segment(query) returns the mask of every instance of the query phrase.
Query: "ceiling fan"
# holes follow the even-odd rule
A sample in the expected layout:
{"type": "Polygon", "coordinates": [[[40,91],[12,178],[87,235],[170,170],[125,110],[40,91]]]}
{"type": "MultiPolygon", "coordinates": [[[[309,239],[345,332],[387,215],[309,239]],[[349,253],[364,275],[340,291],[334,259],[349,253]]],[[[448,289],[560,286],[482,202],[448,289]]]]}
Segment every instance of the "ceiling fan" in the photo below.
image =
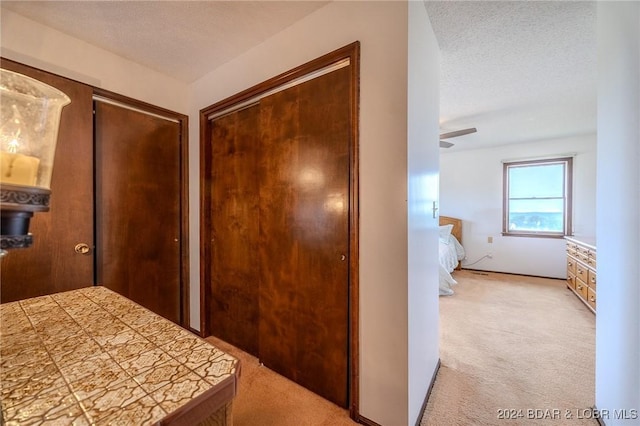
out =
{"type": "Polygon", "coordinates": [[[470,128],[444,133],[439,135],[440,141],[440,148],[449,148],[455,144],[446,141],[443,139],[447,139],[461,136],[477,132],[477,130],[474,126],[474,128],[470,128]]]}

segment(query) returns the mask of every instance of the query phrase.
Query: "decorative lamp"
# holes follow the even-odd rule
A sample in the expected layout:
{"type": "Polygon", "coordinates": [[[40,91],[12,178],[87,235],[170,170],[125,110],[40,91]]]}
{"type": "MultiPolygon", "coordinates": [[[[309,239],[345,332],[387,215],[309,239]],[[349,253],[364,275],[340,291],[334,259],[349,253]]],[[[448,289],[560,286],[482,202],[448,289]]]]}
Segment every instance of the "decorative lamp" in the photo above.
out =
{"type": "Polygon", "coordinates": [[[50,186],[61,111],[64,106],[70,103],[69,97],[61,91],[39,81],[21,74],[0,68],[0,101],[1,105],[0,124],[0,205],[1,219],[0,246],[2,250],[27,247],[32,244],[32,237],[29,232],[29,222],[35,212],[44,212],[49,210],[50,186]]]}

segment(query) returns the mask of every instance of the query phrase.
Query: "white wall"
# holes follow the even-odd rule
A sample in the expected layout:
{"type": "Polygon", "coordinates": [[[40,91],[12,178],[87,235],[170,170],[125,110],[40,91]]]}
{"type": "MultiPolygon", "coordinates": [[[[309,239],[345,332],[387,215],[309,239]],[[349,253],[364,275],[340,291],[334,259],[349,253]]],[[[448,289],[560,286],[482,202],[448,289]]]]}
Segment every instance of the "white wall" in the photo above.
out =
{"type": "Polygon", "coordinates": [[[502,228],[503,160],[524,159],[547,156],[574,154],[573,219],[574,236],[594,238],[596,202],[595,194],[596,174],[596,134],[483,149],[447,153],[445,149],[441,149],[440,164],[440,211],[441,215],[457,217],[463,220],[463,243],[468,257],[462,264],[473,269],[559,278],[566,278],[565,240],[559,239],[501,236],[502,228]],[[493,259],[485,259],[470,266],[489,252],[493,254],[493,259]],[[492,245],[487,242],[490,235],[493,239],[492,245]]]}
{"type": "Polygon", "coordinates": [[[156,105],[167,109],[186,114],[188,110],[188,93],[186,84],[151,69],[26,18],[2,8],[1,17],[1,54],[5,58],[41,69],[97,87],[108,90],[156,105]]]}
{"type": "MultiPolygon", "coordinates": [[[[192,101],[190,115],[192,182],[191,189],[192,259],[197,259],[199,251],[198,194],[196,164],[199,164],[198,118],[199,110],[251,86],[357,40],[361,43],[360,162],[360,414],[382,425],[402,425],[408,423],[407,286],[408,275],[407,216],[407,2],[332,2],[241,56],[224,65],[192,84],[190,88],[192,101]]],[[[198,327],[200,319],[197,310],[199,266],[195,261],[191,269],[192,327],[198,327]]],[[[436,329],[425,330],[426,336],[432,336],[436,329]]]]}
{"type": "Polygon", "coordinates": [[[596,321],[596,407],[609,413],[604,419],[607,425],[638,425],[640,420],[640,369],[640,215],[640,69],[640,2],[598,2],[598,119],[597,164],[598,170],[597,195],[598,303],[596,321]],[[625,420],[616,417],[616,410],[634,410],[638,416],[625,420]]]}
{"type": "Polygon", "coordinates": [[[408,416],[410,424],[414,424],[420,415],[425,397],[439,359],[439,352],[438,255],[438,222],[432,211],[433,202],[438,201],[439,143],[439,48],[423,2],[409,1],[408,97],[408,139],[407,143],[408,163],[408,263],[408,292],[409,396],[408,416]]]}
{"type": "MultiPolygon", "coordinates": [[[[408,268],[412,268],[411,294],[420,297],[434,292],[436,279],[421,281],[419,276],[424,266],[408,255],[418,246],[423,247],[429,231],[417,235],[410,245],[408,238],[409,219],[412,229],[423,226],[424,213],[407,212],[407,178],[432,169],[433,163],[418,161],[410,173],[407,168],[407,70],[408,16],[415,25],[424,20],[425,13],[420,9],[416,20],[408,12],[408,3],[401,2],[333,2],[189,86],[169,77],[6,10],[2,11],[1,56],[169,109],[190,114],[190,154],[191,326],[198,329],[200,324],[199,311],[199,110],[215,102],[310,60],[357,40],[361,41],[360,177],[360,414],[382,425],[403,425],[414,421],[437,359],[437,296],[426,302],[432,305],[428,312],[419,312],[414,304],[410,319],[408,313],[408,268]],[[412,345],[411,367],[409,363],[409,336],[419,336],[412,345]],[[417,372],[409,387],[410,368],[417,372]]],[[[418,48],[434,55],[433,35],[429,28],[419,30],[414,27],[415,35],[422,39],[418,48]]],[[[438,119],[436,109],[425,127],[414,128],[416,137],[434,133],[432,121],[438,119]]],[[[433,75],[429,75],[428,84],[417,82],[423,93],[433,93],[433,75]]],[[[411,101],[430,109],[436,108],[430,99],[411,101]]],[[[426,153],[421,146],[414,143],[408,152],[426,153]]],[[[419,65],[427,69],[433,65],[428,61],[419,65]]],[[[434,180],[427,187],[434,189],[434,180]]]]}

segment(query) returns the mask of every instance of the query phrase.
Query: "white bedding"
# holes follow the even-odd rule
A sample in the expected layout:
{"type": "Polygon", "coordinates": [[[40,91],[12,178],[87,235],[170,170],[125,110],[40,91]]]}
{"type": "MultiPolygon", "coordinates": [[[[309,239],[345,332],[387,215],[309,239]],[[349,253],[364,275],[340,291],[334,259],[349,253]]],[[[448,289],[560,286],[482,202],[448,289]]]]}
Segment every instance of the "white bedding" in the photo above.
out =
{"type": "Polygon", "coordinates": [[[439,262],[440,266],[439,281],[439,295],[452,295],[453,293],[451,286],[457,284],[451,275],[451,272],[457,267],[459,262],[465,257],[465,252],[463,247],[460,243],[454,236],[450,234],[450,228],[448,228],[448,233],[446,227],[441,227],[439,242],[439,262]]]}

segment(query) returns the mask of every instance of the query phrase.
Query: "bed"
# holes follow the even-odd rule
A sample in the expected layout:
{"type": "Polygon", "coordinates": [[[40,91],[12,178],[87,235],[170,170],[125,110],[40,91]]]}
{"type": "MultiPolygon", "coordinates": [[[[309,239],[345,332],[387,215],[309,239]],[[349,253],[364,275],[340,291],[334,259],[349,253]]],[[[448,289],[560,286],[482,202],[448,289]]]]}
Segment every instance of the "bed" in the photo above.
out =
{"type": "Polygon", "coordinates": [[[451,274],[453,271],[461,269],[461,261],[465,256],[465,252],[462,243],[462,220],[445,216],[440,216],[439,223],[439,295],[451,295],[454,293],[452,286],[457,283],[451,274]]]}

